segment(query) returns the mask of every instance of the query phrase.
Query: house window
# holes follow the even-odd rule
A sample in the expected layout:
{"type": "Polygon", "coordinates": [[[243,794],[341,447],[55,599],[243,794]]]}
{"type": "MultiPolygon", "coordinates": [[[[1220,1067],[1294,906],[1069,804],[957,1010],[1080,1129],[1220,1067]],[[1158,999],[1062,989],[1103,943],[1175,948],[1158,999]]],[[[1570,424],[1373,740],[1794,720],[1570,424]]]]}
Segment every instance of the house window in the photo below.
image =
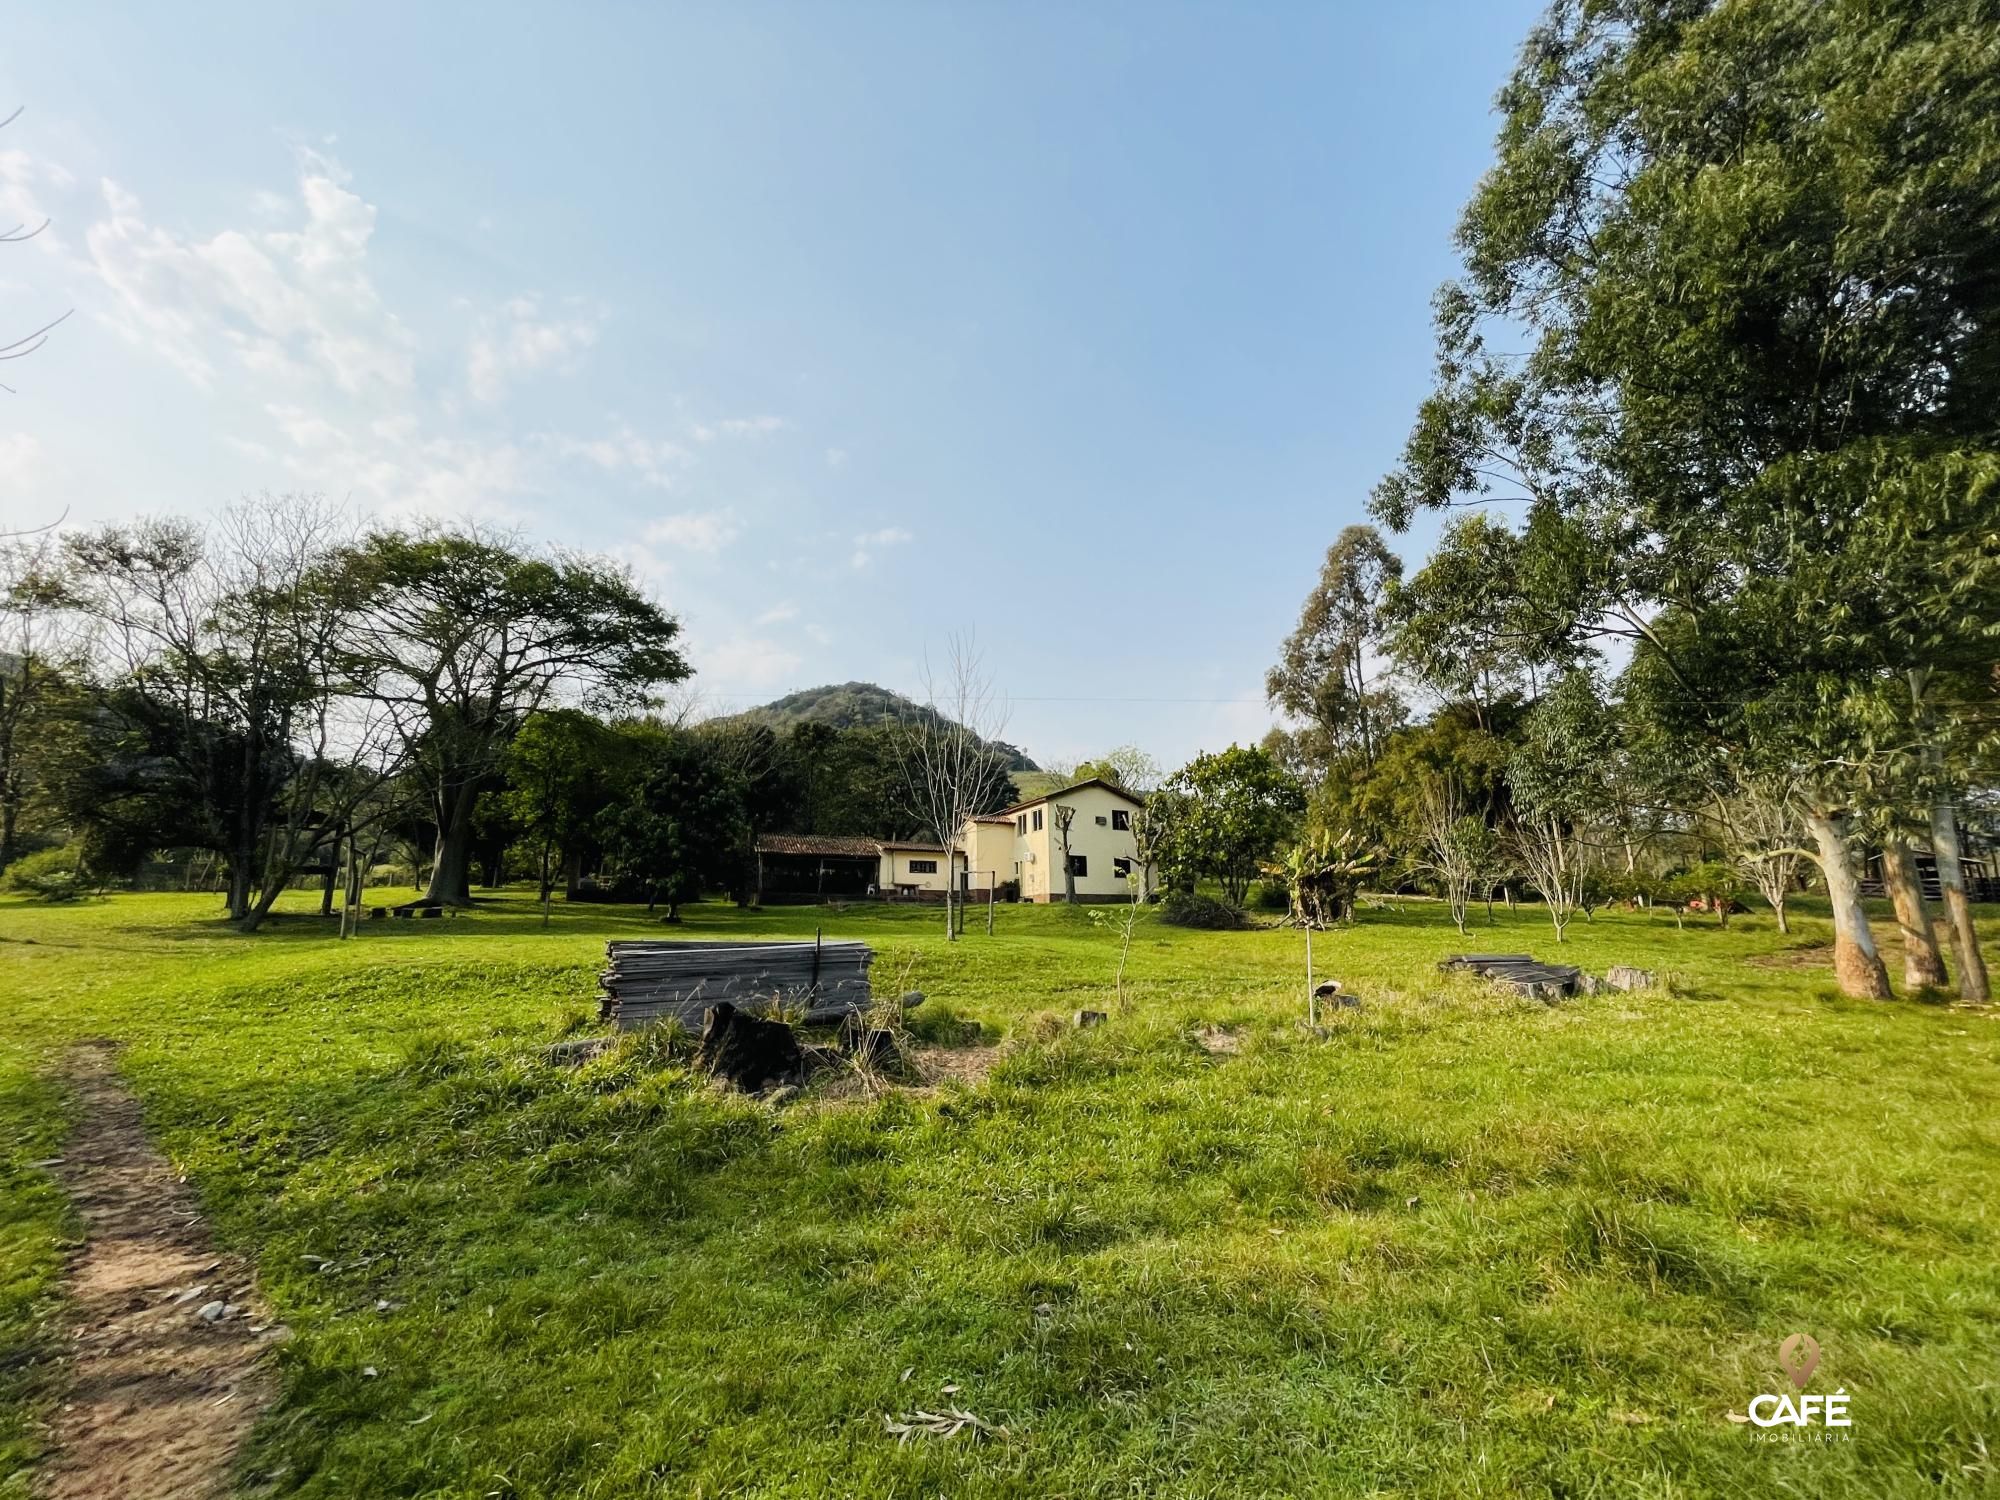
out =
{"type": "Polygon", "coordinates": [[[1118,857],[1113,859],[1113,872],[1115,877],[1122,880],[1130,877],[1133,862],[1127,858],[1118,857]]]}
{"type": "Polygon", "coordinates": [[[911,859],[908,863],[909,872],[913,874],[937,874],[938,866],[937,861],[933,859],[911,859]]]}
{"type": "Polygon", "coordinates": [[[1068,868],[1070,873],[1079,877],[1088,876],[1087,856],[1080,854],[1071,854],[1068,858],[1068,868]]]}
{"type": "Polygon", "coordinates": [[[1028,831],[1028,817],[1026,813],[1018,814],[1015,820],[1018,835],[1024,836],[1028,831]]]}
{"type": "Polygon", "coordinates": [[[1114,810],[1111,815],[1111,825],[1114,830],[1123,831],[1129,831],[1131,826],[1130,821],[1130,814],[1128,810],[1114,810]]]}
{"type": "Polygon", "coordinates": [[[1037,809],[1032,812],[1032,826],[1033,830],[1038,831],[1042,830],[1044,826],[1044,816],[1042,810],[1037,809]]]}
{"type": "Polygon", "coordinates": [[[1095,818],[1095,826],[1106,826],[1107,820],[1104,816],[1100,815],[1095,818]]]}

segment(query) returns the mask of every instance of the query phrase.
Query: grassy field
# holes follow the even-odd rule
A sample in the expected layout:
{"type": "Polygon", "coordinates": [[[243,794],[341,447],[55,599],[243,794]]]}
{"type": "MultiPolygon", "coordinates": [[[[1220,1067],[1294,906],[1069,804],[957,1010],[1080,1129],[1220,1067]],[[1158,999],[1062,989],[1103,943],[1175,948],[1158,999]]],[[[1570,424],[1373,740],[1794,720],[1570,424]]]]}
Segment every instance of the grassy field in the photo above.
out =
{"type": "MultiPolygon", "coordinates": [[[[1463,946],[1434,905],[1375,912],[1315,950],[1367,1003],[1305,1033],[1297,933],[1139,930],[1128,1013],[1081,1034],[1055,1018],[1108,1001],[1116,945],[1078,910],[1002,908],[998,934],[945,945],[935,910],[690,910],[686,935],[843,934],[875,943],[880,974],[927,990],[929,1030],[953,1015],[984,1022],[995,1063],[982,1079],[772,1105],[712,1092],[672,1046],[631,1043],[574,1072],[541,1061],[541,1045],[594,1023],[593,979],[606,938],[659,932],[634,910],[559,907],[547,932],[521,895],[445,923],[372,924],[347,945],[303,914],[247,939],[215,921],[208,897],[129,896],[63,909],[0,903],[0,1492],[24,1492],[69,1216],[38,1161],[59,1151],[68,1107],[50,1072],[71,1039],[113,1036],[156,1135],[297,1335],[283,1351],[283,1396],[248,1455],[244,1487],[305,1496],[1919,1495],[1993,1493],[2000,1468],[2000,1023],[1938,1004],[1846,1002],[1832,994],[1818,919],[1783,938],[1761,913],[1728,929],[1632,914],[1575,926],[1563,957],[1668,970],[1672,990],[1540,1006],[1437,975],[1436,959],[1463,946]],[[1813,1389],[1848,1391],[1847,1441],[1785,1440],[1729,1420],[1757,1393],[1785,1389],[1776,1345],[1805,1329],[1826,1349],[1813,1389]],[[1008,1430],[987,1442],[890,1437],[884,1416],[954,1403],[1008,1430]]],[[[1545,920],[1526,908],[1472,946],[1556,954],[1545,920]]]]}

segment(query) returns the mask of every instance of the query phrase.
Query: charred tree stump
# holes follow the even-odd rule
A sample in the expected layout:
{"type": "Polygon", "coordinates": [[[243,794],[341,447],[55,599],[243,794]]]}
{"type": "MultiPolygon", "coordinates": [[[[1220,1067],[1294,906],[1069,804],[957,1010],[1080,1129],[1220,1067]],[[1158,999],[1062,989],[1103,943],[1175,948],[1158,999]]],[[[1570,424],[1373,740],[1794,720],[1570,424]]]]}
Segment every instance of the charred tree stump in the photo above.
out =
{"type": "Polygon", "coordinates": [[[696,1060],[714,1076],[723,1078],[745,1092],[759,1092],[769,1087],[802,1082],[805,1064],[795,1035],[788,1025],[747,1015],[726,1002],[708,1010],[696,1060]]]}

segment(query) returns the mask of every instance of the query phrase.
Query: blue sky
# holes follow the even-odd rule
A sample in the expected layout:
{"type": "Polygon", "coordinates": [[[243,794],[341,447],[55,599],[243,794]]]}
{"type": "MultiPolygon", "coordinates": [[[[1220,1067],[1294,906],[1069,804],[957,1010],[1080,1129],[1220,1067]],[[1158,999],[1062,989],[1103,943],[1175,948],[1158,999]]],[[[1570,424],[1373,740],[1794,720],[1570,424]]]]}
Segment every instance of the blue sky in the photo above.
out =
{"type": "Polygon", "coordinates": [[[7,6],[0,99],[27,111],[0,135],[0,212],[54,223],[33,245],[0,250],[0,298],[11,331],[77,309],[0,395],[0,522],[210,512],[256,491],[317,490],[383,516],[478,518],[624,559],[684,621],[704,703],[720,711],[821,682],[867,678],[910,691],[949,631],[973,629],[1019,744],[1065,760],[1135,741],[1168,763],[1263,732],[1260,681],[1329,543],[1397,453],[1430,375],[1429,297],[1454,267],[1450,228],[1492,152],[1492,99],[1537,8],[1487,0],[1398,6],[945,4],[7,6]]]}

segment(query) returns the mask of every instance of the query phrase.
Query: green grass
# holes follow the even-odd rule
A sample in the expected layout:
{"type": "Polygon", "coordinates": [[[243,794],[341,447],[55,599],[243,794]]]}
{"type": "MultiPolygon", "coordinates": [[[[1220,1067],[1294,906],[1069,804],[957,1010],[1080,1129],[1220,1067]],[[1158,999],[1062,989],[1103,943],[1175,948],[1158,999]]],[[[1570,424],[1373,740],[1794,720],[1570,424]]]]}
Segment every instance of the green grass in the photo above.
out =
{"type": "MultiPolygon", "coordinates": [[[[1431,904],[1370,913],[1315,954],[1367,1000],[1318,1039],[1300,1029],[1299,936],[1142,928],[1131,961],[1132,1012],[1082,1034],[1049,1018],[1108,1002],[1116,945],[1078,910],[1002,908],[999,934],[945,945],[935,909],[690,911],[685,934],[851,934],[878,946],[878,972],[1009,1039],[985,1083],[773,1107],[703,1088],[676,1048],[639,1041],[573,1073],[542,1064],[537,1048],[588,1021],[604,939],[659,931],[629,909],[559,908],[547,933],[521,895],[452,922],[373,924],[344,946],[303,915],[247,940],[217,923],[208,897],[130,896],[71,908],[0,907],[0,1494],[25,1488],[62,1244],[75,1227],[38,1161],[59,1149],[66,1107],[48,1072],[71,1038],[113,1036],[162,1146],[200,1189],[221,1238],[250,1255],[295,1338],[283,1351],[283,1400],[259,1429],[243,1482],[307,1496],[1060,1495],[1919,1495],[1991,1493],[2000,1443],[2000,1025],[1976,1011],[1835,997],[1810,916],[1786,939],[1760,913],[1730,928],[1629,915],[1574,926],[1564,958],[1669,970],[1673,991],[1547,1006],[1506,1000],[1433,967],[1464,944],[1431,904]],[[1781,1384],[1776,1345],[1805,1329],[1826,1348],[1813,1388],[1850,1393],[1850,1441],[1767,1441],[1725,1416],[1781,1384]],[[951,1402],[1009,1429],[1000,1441],[892,1439],[883,1416],[951,1402]],[[1233,1027],[1240,1051],[1212,1056],[1190,1034],[1233,1027]]],[[[1540,912],[1525,909],[1468,946],[1558,953],[1540,912]]]]}

